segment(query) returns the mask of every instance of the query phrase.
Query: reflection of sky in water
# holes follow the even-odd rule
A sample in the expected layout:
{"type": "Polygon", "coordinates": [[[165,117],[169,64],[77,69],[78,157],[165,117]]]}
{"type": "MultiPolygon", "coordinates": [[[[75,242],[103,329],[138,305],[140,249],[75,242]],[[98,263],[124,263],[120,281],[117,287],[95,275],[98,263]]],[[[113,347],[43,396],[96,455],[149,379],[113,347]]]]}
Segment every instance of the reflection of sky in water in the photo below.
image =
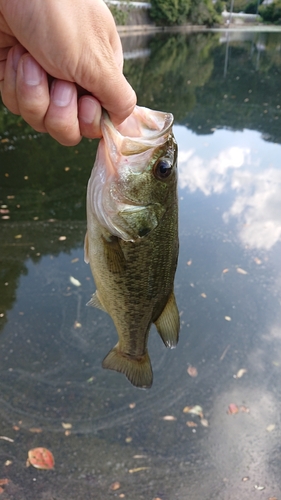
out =
{"type": "Polygon", "coordinates": [[[179,146],[179,186],[183,189],[187,188],[191,192],[198,190],[208,196],[215,194],[229,194],[229,203],[222,216],[226,225],[231,218],[235,218],[237,231],[240,241],[251,248],[262,249],[270,249],[275,243],[281,239],[281,219],[280,215],[281,205],[281,173],[279,162],[281,155],[281,145],[265,142],[257,132],[246,130],[242,132],[236,132],[224,130],[217,130],[213,135],[205,136],[197,136],[184,127],[175,126],[175,133],[179,146]]]}

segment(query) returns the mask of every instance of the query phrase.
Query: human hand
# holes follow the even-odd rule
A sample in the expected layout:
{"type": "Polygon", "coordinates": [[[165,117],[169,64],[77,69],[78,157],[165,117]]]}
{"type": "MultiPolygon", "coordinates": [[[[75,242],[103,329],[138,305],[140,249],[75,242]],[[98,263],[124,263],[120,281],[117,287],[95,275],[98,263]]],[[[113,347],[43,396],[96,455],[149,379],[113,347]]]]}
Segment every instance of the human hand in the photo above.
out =
{"type": "Polygon", "coordinates": [[[27,123],[40,132],[47,132],[63,145],[76,145],[81,139],[81,135],[90,138],[100,137],[101,106],[107,110],[114,124],[119,124],[131,114],[136,102],[135,94],[122,73],[123,61],[122,46],[111,14],[103,0],[26,0],[0,0],[0,89],[3,102],[10,111],[23,117],[27,123]]]}

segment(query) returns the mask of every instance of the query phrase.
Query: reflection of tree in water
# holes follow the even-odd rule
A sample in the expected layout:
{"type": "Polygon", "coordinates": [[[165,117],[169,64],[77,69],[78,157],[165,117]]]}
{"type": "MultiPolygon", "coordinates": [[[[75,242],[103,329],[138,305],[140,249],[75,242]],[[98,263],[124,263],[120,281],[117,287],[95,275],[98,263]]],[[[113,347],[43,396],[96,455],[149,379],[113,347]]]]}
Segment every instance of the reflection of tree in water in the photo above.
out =
{"type": "Polygon", "coordinates": [[[43,256],[49,255],[56,256],[62,252],[69,253],[74,249],[82,246],[86,229],[86,220],[84,221],[75,221],[67,223],[58,221],[50,222],[35,222],[6,223],[2,225],[1,230],[0,253],[0,312],[4,316],[0,317],[0,332],[7,321],[6,312],[12,308],[16,300],[16,293],[19,283],[20,277],[28,272],[26,264],[29,259],[34,263],[39,262],[43,256]],[[64,236],[67,239],[59,240],[60,236],[64,236]],[[20,234],[22,238],[14,238],[20,234]]]}
{"type": "Polygon", "coordinates": [[[5,208],[3,213],[10,218],[0,220],[1,228],[0,253],[0,315],[0,329],[6,323],[6,312],[12,308],[16,299],[16,291],[21,276],[27,273],[26,262],[30,259],[35,263],[47,254],[56,255],[62,251],[70,252],[74,248],[83,244],[86,222],[85,203],[87,182],[96,152],[97,142],[84,140],[77,147],[65,148],[46,135],[37,134],[17,116],[7,113],[4,107],[0,107],[0,202],[5,208]],[[58,239],[62,235],[67,237],[63,242],[58,239]]]}
{"type": "Polygon", "coordinates": [[[187,111],[193,108],[196,102],[195,88],[205,85],[213,70],[213,61],[210,55],[210,50],[217,42],[217,36],[198,34],[191,37],[178,34],[170,36],[161,34],[156,36],[150,43],[151,54],[149,59],[143,59],[141,65],[139,60],[130,60],[125,62],[125,73],[127,77],[139,96],[139,104],[157,109],[168,110],[174,114],[176,122],[183,119],[187,111]]]}
{"type": "Polygon", "coordinates": [[[264,139],[281,143],[280,127],[281,111],[280,74],[281,70],[280,37],[273,34],[264,34],[261,40],[258,35],[253,34],[253,39],[247,42],[243,41],[229,41],[229,57],[226,75],[224,76],[225,66],[226,44],[218,45],[212,53],[213,57],[215,70],[203,87],[196,89],[197,104],[187,115],[185,122],[188,122],[189,128],[201,134],[209,134],[213,128],[229,127],[235,130],[242,130],[246,128],[259,131],[263,134],[264,139]]]}

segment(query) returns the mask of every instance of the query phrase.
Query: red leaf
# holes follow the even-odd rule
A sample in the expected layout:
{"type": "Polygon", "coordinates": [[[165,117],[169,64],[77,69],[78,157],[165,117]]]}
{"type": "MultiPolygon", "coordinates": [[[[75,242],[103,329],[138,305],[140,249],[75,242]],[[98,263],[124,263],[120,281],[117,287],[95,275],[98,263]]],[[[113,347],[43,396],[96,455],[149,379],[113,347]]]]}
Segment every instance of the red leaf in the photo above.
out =
{"type": "Polygon", "coordinates": [[[28,455],[28,464],[30,464],[36,468],[40,469],[44,469],[46,470],[55,468],[54,467],[54,458],[52,453],[47,449],[42,447],[40,447],[29,450],[28,455]]]}

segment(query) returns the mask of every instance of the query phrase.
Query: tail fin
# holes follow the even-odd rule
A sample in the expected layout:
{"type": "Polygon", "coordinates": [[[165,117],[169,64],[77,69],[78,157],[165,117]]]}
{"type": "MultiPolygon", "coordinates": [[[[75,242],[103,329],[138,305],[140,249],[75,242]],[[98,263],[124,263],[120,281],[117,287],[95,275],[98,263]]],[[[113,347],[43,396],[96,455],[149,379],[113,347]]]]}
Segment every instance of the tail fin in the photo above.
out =
{"type": "Polygon", "coordinates": [[[153,379],[153,375],[149,356],[147,352],[142,356],[135,358],[129,356],[121,352],[117,344],[108,354],[104,359],[102,364],[103,368],[117,371],[123,373],[127,378],[134,386],[146,389],[151,387],[153,379]]]}

